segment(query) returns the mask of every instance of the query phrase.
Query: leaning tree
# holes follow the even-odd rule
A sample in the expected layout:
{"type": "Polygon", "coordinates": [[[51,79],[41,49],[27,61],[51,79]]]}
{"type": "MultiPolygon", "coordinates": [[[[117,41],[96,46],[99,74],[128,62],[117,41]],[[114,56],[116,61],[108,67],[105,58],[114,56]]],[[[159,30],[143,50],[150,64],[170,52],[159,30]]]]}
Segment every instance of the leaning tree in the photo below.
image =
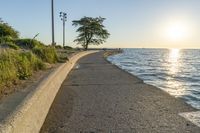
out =
{"type": "Polygon", "coordinates": [[[78,27],[77,31],[79,34],[75,40],[73,41],[76,42],[78,43],[76,44],[81,44],[86,51],[88,49],[88,45],[99,45],[105,42],[106,40],[109,36],[110,35],[103,24],[103,22],[105,19],[106,18],[99,17],[95,18],[89,17],[84,17],[79,20],[75,20],[71,22],[73,22],[73,26],[78,27]]]}

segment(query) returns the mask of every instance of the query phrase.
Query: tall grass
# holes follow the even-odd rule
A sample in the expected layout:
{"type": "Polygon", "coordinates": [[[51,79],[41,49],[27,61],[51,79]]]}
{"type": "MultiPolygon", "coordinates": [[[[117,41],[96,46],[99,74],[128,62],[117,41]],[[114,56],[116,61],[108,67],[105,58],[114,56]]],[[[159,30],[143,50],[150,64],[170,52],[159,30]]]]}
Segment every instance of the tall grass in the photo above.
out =
{"type": "Polygon", "coordinates": [[[2,87],[2,86],[10,84],[12,82],[17,79],[17,70],[16,65],[15,67],[12,57],[13,59],[13,54],[12,52],[2,51],[1,50],[0,57],[0,87],[2,87]]]}
{"type": "Polygon", "coordinates": [[[35,39],[20,39],[19,37],[19,33],[14,29],[7,24],[3,22],[0,22],[0,33],[2,34],[0,37],[0,94],[2,90],[2,87],[7,86],[20,79],[26,79],[31,76],[34,72],[45,68],[45,64],[48,63],[52,64],[57,62],[58,58],[57,53],[55,48],[49,46],[45,46],[45,44],[35,39]]]}
{"type": "Polygon", "coordinates": [[[20,48],[18,46],[11,42],[4,42],[6,43],[1,43],[0,46],[2,48],[8,48],[18,50],[20,48]]]}
{"type": "Polygon", "coordinates": [[[32,49],[33,53],[35,54],[41,59],[45,62],[49,63],[53,64],[51,63],[56,63],[58,60],[58,56],[56,52],[56,49],[53,47],[47,46],[49,47],[36,47],[32,49]]]}
{"type": "Polygon", "coordinates": [[[39,41],[38,41],[34,39],[16,39],[14,42],[16,45],[23,49],[32,49],[36,47],[44,47],[45,45],[39,41]]]}
{"type": "Polygon", "coordinates": [[[41,59],[40,59],[35,55],[31,52],[24,52],[13,50],[4,50],[0,51],[0,88],[6,85],[8,85],[15,81],[19,79],[26,79],[33,74],[34,71],[40,70],[45,68],[45,64],[43,63],[41,59]]]}

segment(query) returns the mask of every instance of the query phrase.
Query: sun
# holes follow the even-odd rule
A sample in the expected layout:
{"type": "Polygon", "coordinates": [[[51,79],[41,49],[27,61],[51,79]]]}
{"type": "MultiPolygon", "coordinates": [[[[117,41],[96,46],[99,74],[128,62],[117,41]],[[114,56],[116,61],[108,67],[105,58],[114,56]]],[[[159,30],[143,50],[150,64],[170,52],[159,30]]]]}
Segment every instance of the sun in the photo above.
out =
{"type": "Polygon", "coordinates": [[[167,26],[166,30],[166,34],[167,38],[171,41],[180,41],[184,40],[187,36],[188,35],[188,31],[187,27],[184,23],[178,22],[174,22],[167,26]]]}

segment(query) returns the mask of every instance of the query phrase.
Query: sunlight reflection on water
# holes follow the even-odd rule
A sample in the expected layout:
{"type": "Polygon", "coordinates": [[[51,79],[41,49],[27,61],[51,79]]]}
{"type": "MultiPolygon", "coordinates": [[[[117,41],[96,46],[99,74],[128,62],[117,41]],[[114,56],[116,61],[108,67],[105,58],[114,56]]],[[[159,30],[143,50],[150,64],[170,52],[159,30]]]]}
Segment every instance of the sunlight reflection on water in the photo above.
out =
{"type": "Polygon", "coordinates": [[[200,50],[193,50],[171,49],[124,49],[124,52],[122,54],[111,56],[108,59],[109,61],[130,73],[135,75],[139,77],[144,80],[144,82],[154,85],[168,92],[172,95],[185,99],[186,102],[190,104],[194,107],[200,109],[200,75],[199,71],[200,61],[200,50]]]}
{"type": "Polygon", "coordinates": [[[180,54],[180,50],[178,49],[171,49],[170,52],[168,60],[169,61],[170,73],[172,74],[176,74],[179,69],[179,65],[180,61],[179,60],[180,54]]]}
{"type": "Polygon", "coordinates": [[[168,61],[169,65],[168,63],[169,69],[168,74],[171,75],[166,78],[166,81],[164,81],[166,84],[166,86],[170,86],[166,91],[175,95],[176,96],[184,95],[185,94],[184,87],[179,81],[173,80],[172,76],[173,77],[176,76],[176,75],[179,71],[179,67],[182,65],[181,62],[180,58],[181,54],[180,49],[170,49],[169,54],[168,61]]]}

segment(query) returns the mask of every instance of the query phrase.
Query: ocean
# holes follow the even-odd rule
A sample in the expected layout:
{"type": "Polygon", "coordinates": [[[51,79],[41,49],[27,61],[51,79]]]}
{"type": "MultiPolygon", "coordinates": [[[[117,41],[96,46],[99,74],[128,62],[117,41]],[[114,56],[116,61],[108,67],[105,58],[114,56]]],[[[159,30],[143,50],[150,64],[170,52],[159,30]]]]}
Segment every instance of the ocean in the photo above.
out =
{"type": "Polygon", "coordinates": [[[195,108],[200,109],[200,50],[190,49],[123,49],[123,53],[108,57],[108,61],[116,65],[120,68],[140,78],[146,83],[153,85],[163,90],[176,97],[184,99],[186,102],[195,108]]]}

